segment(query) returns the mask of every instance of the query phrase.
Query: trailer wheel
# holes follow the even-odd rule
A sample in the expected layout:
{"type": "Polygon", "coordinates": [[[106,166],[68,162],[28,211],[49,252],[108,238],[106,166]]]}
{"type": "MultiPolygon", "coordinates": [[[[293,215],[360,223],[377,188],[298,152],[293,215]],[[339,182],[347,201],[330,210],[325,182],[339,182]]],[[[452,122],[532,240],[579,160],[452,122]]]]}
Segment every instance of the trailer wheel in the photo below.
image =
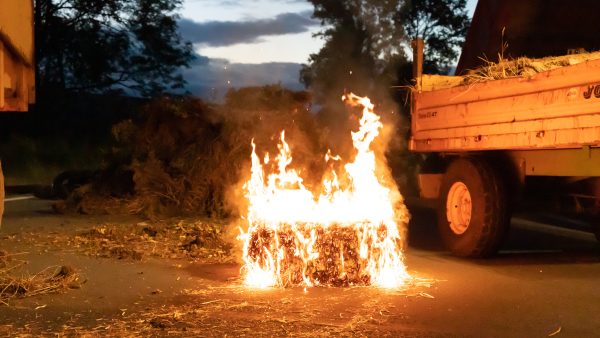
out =
{"type": "Polygon", "coordinates": [[[496,253],[501,244],[508,227],[509,217],[507,198],[504,187],[499,175],[485,161],[474,158],[460,158],[451,163],[447,170],[442,183],[438,209],[438,227],[441,238],[448,249],[455,255],[465,257],[486,257],[496,253]]]}

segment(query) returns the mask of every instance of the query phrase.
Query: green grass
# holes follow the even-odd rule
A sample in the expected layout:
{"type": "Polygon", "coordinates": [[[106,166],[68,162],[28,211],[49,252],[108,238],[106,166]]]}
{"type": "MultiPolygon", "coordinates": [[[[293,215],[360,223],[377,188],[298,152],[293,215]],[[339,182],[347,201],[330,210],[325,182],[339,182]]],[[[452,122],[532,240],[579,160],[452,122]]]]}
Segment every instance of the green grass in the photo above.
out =
{"type": "Polygon", "coordinates": [[[11,135],[8,140],[0,144],[0,154],[7,185],[44,184],[50,184],[55,176],[64,170],[74,170],[95,169],[99,168],[103,154],[107,146],[95,145],[48,138],[40,138],[34,139],[30,137],[19,135],[11,135]]]}

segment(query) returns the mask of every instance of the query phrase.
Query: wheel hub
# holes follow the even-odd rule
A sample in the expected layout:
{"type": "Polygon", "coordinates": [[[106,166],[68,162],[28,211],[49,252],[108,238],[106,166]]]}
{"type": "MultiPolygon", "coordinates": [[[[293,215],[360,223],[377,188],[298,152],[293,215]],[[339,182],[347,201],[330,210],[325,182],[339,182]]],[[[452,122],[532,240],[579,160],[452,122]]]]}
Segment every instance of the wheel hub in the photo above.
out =
{"type": "Polygon", "coordinates": [[[455,182],[451,187],[448,193],[446,205],[447,220],[451,229],[455,234],[460,235],[464,233],[468,228],[470,223],[472,211],[471,195],[466,185],[461,182],[455,182]]]}

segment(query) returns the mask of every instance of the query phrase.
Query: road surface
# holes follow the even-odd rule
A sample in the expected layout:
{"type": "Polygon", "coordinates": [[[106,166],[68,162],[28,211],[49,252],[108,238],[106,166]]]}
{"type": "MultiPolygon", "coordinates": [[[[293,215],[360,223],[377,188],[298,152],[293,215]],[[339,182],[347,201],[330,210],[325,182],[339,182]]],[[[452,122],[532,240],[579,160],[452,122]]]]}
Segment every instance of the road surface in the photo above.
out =
{"type": "Polygon", "coordinates": [[[299,288],[256,290],[245,288],[238,279],[239,264],[205,264],[167,259],[122,260],[90,257],[68,247],[30,239],[38,235],[71,235],[104,222],[125,223],[139,221],[129,216],[107,216],[57,215],[52,213],[49,202],[31,199],[7,202],[4,224],[0,232],[0,249],[13,253],[23,253],[19,258],[29,262],[26,269],[32,273],[50,265],[69,265],[81,272],[88,281],[79,289],[11,301],[9,306],[0,305],[0,335],[30,335],[165,336],[310,336],[439,337],[591,337],[600,335],[600,248],[592,234],[513,218],[510,235],[499,256],[486,260],[465,260],[452,257],[442,249],[436,234],[433,215],[424,210],[413,210],[406,261],[409,271],[421,281],[402,290],[384,290],[373,288],[299,288]]]}

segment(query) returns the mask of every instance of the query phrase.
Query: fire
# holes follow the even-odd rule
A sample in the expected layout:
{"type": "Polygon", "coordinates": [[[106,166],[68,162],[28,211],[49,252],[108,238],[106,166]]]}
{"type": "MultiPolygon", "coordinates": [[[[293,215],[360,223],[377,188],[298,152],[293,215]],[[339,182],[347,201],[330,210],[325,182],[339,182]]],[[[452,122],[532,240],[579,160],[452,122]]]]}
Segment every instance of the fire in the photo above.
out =
{"type": "MultiPolygon", "coordinates": [[[[348,105],[363,107],[359,130],[351,133],[356,154],[353,161],[345,164],[340,174],[331,169],[322,182],[321,192],[313,192],[306,188],[298,171],[291,168],[292,156],[283,131],[278,146],[279,152],[273,162],[267,153],[261,162],[253,142],[251,177],[244,186],[248,207],[246,219],[248,227],[239,237],[243,242],[244,276],[246,284],[253,287],[300,285],[308,286],[329,285],[376,285],[382,287],[397,287],[406,283],[410,278],[403,261],[402,249],[404,229],[409,216],[399,192],[392,180],[385,181],[381,175],[381,164],[371,146],[383,126],[369,99],[350,94],[342,97],[348,105]],[[266,164],[273,164],[277,169],[270,173],[265,172],[266,164]]],[[[328,152],[324,160],[331,163],[342,160],[328,152]]]]}

